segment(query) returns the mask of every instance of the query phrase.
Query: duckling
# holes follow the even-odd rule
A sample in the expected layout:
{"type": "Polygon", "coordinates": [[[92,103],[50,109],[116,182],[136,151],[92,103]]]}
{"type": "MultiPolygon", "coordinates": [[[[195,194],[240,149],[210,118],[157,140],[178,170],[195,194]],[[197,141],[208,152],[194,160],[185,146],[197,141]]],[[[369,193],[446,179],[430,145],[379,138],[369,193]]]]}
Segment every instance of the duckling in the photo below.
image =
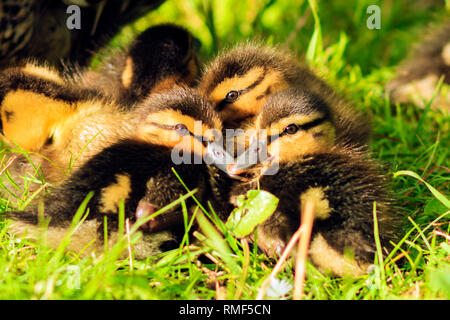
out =
{"type": "Polygon", "coordinates": [[[368,141],[370,134],[369,126],[366,119],[357,111],[353,109],[342,99],[323,81],[316,76],[304,66],[300,66],[295,59],[288,54],[282,52],[276,48],[271,48],[258,45],[247,44],[238,47],[219,55],[207,67],[198,85],[200,91],[207,96],[214,103],[224,122],[224,127],[237,128],[247,123],[251,126],[257,113],[272,94],[281,90],[293,87],[300,88],[311,91],[322,97],[332,109],[335,116],[336,137],[338,141],[356,145],[363,145],[368,141]]]}
{"type": "Polygon", "coordinates": [[[423,108],[432,98],[438,83],[441,76],[444,76],[444,82],[443,87],[447,87],[446,90],[442,90],[434,100],[433,107],[450,110],[450,91],[447,86],[450,85],[450,20],[447,20],[439,27],[428,34],[422,42],[417,45],[411,57],[402,63],[398,69],[396,78],[391,81],[386,87],[393,103],[413,103],[423,108]]]}
{"type": "MultiPolygon", "coordinates": [[[[57,246],[63,233],[70,224],[77,209],[90,191],[95,191],[87,206],[90,211],[86,221],[76,234],[68,250],[79,251],[94,240],[89,252],[102,250],[103,221],[106,215],[108,229],[111,234],[107,239],[116,240],[119,205],[120,201],[124,201],[125,217],[134,223],[141,217],[152,213],[178,199],[186,190],[172,171],[172,167],[191,190],[197,189],[196,197],[201,200],[208,196],[210,191],[207,165],[203,163],[195,164],[195,157],[204,157],[209,143],[214,142],[214,129],[221,130],[221,121],[207,101],[191,89],[181,88],[166,93],[151,95],[140,108],[140,120],[135,136],[120,141],[105,149],[90,159],[70,176],[64,183],[54,189],[44,200],[45,217],[50,218],[48,233],[51,246],[57,246]]],[[[23,235],[27,229],[30,236],[34,237],[39,234],[37,207],[24,212],[9,212],[8,216],[12,219],[11,230],[23,235]]],[[[158,231],[174,224],[181,225],[183,220],[180,206],[164,213],[163,221],[159,220],[155,223],[150,223],[144,231],[158,231]]],[[[136,247],[136,257],[145,258],[154,248],[154,244],[145,242],[136,247]]],[[[190,198],[186,202],[188,210],[193,210],[194,202],[190,198]]]]}
{"type": "Polygon", "coordinates": [[[117,100],[130,108],[138,103],[150,93],[158,93],[169,89],[175,85],[192,85],[199,73],[199,69],[196,51],[200,43],[192,34],[182,27],[171,24],[163,24],[148,28],[137,37],[127,50],[113,53],[106,57],[99,71],[89,70],[74,76],[73,84],[90,88],[94,88],[117,100]]]}
{"type": "Polygon", "coordinates": [[[87,89],[81,90],[76,90],[67,85],[58,72],[53,69],[28,62],[25,66],[9,68],[0,73],[0,102],[1,132],[4,138],[12,144],[28,151],[39,151],[47,144],[55,140],[59,140],[58,136],[62,130],[59,126],[66,123],[74,115],[82,111],[93,109],[107,109],[107,107],[98,105],[103,98],[97,91],[87,89]]]}
{"type": "Polygon", "coordinates": [[[395,238],[396,217],[389,210],[390,197],[388,192],[386,179],[380,172],[378,165],[360,148],[333,144],[334,134],[334,126],[325,102],[311,92],[295,89],[288,89],[274,94],[268,99],[257,118],[255,128],[259,130],[264,129],[258,139],[258,133],[253,143],[259,146],[247,149],[257,154],[257,162],[248,163],[248,151],[239,157],[247,157],[246,161],[237,160],[228,166],[228,170],[231,175],[248,174],[248,181],[235,184],[230,192],[230,201],[235,205],[236,197],[258,187],[271,193],[279,198],[279,204],[274,214],[258,228],[257,242],[259,247],[270,256],[280,256],[290,238],[300,225],[300,211],[308,199],[313,199],[315,206],[315,217],[309,253],[312,262],[321,270],[333,273],[338,276],[350,275],[357,276],[365,273],[372,262],[376,251],[373,224],[373,202],[376,202],[377,214],[380,227],[380,238],[384,247],[389,247],[389,241],[395,238]]]}
{"type": "MultiPolygon", "coordinates": [[[[23,66],[9,68],[0,73],[0,132],[3,139],[13,148],[35,153],[30,157],[39,165],[49,182],[58,182],[66,177],[68,169],[79,167],[88,159],[104,148],[112,144],[122,138],[133,134],[137,121],[135,116],[110,99],[95,90],[84,88],[77,88],[70,86],[56,70],[49,67],[32,63],[28,63],[23,66]]],[[[20,155],[18,161],[13,164],[11,170],[20,172],[35,171],[32,164],[24,167],[24,156],[20,155]],[[14,169],[16,163],[19,167],[14,169]]]]}
{"type": "MultiPolygon", "coordinates": [[[[0,75],[0,107],[4,114],[1,120],[4,137],[26,151],[39,152],[28,156],[18,155],[18,159],[8,168],[13,178],[34,173],[39,166],[46,181],[53,183],[61,182],[68,175],[68,169],[81,166],[84,161],[116,141],[132,133],[136,123],[132,106],[135,105],[149,93],[161,92],[178,83],[191,83],[198,71],[196,55],[194,51],[196,40],[189,32],[175,25],[159,25],[146,30],[136,39],[128,52],[115,56],[116,63],[110,70],[105,66],[103,72],[92,72],[67,78],[51,67],[30,62],[21,67],[9,68],[0,75]],[[26,162],[27,158],[32,158],[34,164],[26,162]],[[34,130],[25,132],[29,127],[34,130]]],[[[31,184],[27,191],[33,191],[40,187],[40,183],[31,184]]],[[[15,179],[22,188],[24,179],[15,179]]]]}

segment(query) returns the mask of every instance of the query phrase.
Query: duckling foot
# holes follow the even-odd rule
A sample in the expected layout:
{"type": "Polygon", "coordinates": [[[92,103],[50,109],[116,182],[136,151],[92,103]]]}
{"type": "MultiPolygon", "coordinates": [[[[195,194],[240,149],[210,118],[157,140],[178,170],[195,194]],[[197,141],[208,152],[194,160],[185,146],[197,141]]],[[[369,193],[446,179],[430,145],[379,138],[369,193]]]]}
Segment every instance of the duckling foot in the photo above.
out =
{"type": "Polygon", "coordinates": [[[269,222],[265,221],[267,222],[257,227],[257,237],[255,240],[253,235],[250,236],[251,241],[256,242],[258,247],[267,255],[272,258],[276,258],[280,257],[283,253],[286,247],[288,241],[293,232],[282,225],[275,226],[269,222]]]}
{"type": "MultiPolygon", "coordinates": [[[[146,232],[154,232],[166,229],[176,224],[180,221],[184,221],[180,214],[175,213],[171,213],[167,214],[164,213],[152,218],[147,222],[141,226],[141,229],[146,232]]],[[[136,220],[145,218],[153,214],[158,211],[156,206],[143,199],[139,201],[135,214],[136,220]]]]}

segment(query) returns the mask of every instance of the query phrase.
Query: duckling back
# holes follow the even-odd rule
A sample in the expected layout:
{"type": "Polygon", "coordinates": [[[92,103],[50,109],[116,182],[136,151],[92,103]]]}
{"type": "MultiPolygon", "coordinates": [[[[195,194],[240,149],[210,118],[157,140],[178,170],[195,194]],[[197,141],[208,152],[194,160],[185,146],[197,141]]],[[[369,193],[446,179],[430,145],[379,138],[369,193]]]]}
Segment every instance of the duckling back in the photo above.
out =
{"type": "Polygon", "coordinates": [[[95,88],[114,98],[128,108],[132,108],[148,94],[166,91],[176,85],[192,85],[199,72],[196,50],[197,42],[193,35],[183,28],[172,24],[163,24],[148,28],[138,36],[126,50],[117,50],[105,58],[103,63],[98,71],[90,70],[82,71],[74,76],[73,84],[91,88],[95,88]]]}

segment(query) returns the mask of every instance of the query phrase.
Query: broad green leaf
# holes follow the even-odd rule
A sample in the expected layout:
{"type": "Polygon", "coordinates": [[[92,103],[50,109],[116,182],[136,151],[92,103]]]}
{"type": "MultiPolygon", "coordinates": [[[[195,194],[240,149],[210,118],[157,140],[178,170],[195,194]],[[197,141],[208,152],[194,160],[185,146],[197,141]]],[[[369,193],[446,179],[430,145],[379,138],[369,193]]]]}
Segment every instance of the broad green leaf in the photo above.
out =
{"type": "Polygon", "coordinates": [[[235,236],[241,238],[247,236],[252,233],[257,226],[267,220],[274,212],[278,205],[279,199],[267,191],[259,190],[251,190],[245,195],[239,196],[237,200],[237,207],[230,215],[226,223],[226,225],[235,236]]]}

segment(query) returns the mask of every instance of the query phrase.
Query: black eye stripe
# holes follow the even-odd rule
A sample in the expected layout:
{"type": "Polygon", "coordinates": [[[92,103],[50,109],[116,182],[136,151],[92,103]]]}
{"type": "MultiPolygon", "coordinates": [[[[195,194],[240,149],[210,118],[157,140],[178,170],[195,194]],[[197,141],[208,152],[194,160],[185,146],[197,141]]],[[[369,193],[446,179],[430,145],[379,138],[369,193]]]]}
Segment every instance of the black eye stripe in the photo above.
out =
{"type": "Polygon", "coordinates": [[[321,124],[327,120],[327,118],[326,117],[322,117],[305,124],[297,126],[301,130],[309,130],[311,128],[321,124]]]}
{"type": "MultiPolygon", "coordinates": [[[[321,117],[323,118],[319,118],[307,123],[300,125],[296,125],[297,129],[296,132],[301,131],[299,130],[305,131],[310,129],[321,124],[327,120],[327,117],[321,117]]],[[[288,134],[290,133],[286,130],[286,129],[278,136],[282,136],[288,134]]],[[[276,139],[273,139],[275,135],[270,137],[274,140],[276,139]]],[[[292,125],[288,125],[286,128],[290,126],[292,125]]]]}
{"type": "Polygon", "coordinates": [[[191,132],[189,130],[186,125],[182,124],[182,123],[175,125],[166,125],[154,122],[149,122],[149,124],[153,125],[160,128],[168,130],[180,130],[180,131],[184,129],[186,131],[186,135],[189,135],[193,137],[203,144],[205,145],[208,143],[208,139],[204,138],[203,136],[199,136],[195,135],[191,132]],[[181,127],[184,126],[184,128],[181,127]]]}
{"type": "Polygon", "coordinates": [[[181,123],[174,125],[167,125],[159,123],[154,122],[150,122],[148,123],[159,128],[169,130],[184,131],[186,132],[186,134],[192,135],[192,134],[189,130],[185,124],[181,123]]]}
{"type": "Polygon", "coordinates": [[[251,84],[246,88],[239,90],[232,90],[228,92],[225,98],[221,101],[219,103],[216,108],[217,111],[221,111],[225,108],[227,104],[232,103],[238,100],[242,94],[247,92],[251,90],[258,85],[263,81],[266,75],[267,71],[266,67],[264,67],[263,73],[251,84]],[[228,100],[227,99],[228,94],[232,93],[230,92],[237,92],[238,96],[234,99],[232,101],[228,100]]]}

